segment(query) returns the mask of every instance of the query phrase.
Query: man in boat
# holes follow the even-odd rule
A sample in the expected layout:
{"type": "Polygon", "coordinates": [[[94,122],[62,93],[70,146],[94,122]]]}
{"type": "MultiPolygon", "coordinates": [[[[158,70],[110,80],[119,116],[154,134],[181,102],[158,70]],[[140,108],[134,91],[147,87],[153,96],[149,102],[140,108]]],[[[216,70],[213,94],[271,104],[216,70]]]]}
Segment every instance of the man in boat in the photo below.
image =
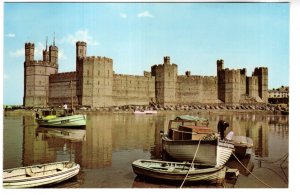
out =
{"type": "Polygon", "coordinates": [[[67,115],[67,111],[68,107],[66,103],[64,103],[63,106],[64,111],[64,115],[67,115]]]}
{"type": "Polygon", "coordinates": [[[229,127],[229,124],[226,122],[222,120],[221,119],[218,123],[218,133],[220,134],[220,138],[222,141],[225,137],[225,132],[227,127],[229,127]]]}

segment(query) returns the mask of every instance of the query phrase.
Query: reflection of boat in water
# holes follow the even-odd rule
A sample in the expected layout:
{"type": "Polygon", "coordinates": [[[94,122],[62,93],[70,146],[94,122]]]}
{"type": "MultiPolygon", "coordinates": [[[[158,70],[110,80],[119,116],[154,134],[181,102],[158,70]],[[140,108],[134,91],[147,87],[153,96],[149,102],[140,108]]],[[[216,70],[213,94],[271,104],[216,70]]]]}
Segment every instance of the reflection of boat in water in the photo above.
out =
{"type": "Polygon", "coordinates": [[[252,171],[254,167],[254,162],[253,164],[252,156],[249,154],[243,157],[240,157],[238,158],[240,162],[235,158],[233,157],[230,158],[225,165],[230,168],[237,169],[238,169],[241,174],[245,176],[247,176],[251,173],[248,171],[252,171]]]}
{"type": "Polygon", "coordinates": [[[44,136],[48,138],[54,137],[68,140],[77,141],[84,141],[86,138],[86,130],[82,129],[71,129],[53,128],[39,127],[37,128],[36,129],[36,133],[43,133],[44,136]]]}
{"type": "Polygon", "coordinates": [[[207,166],[199,164],[193,164],[186,162],[171,162],[167,161],[147,160],[140,159],[133,162],[132,165],[133,171],[138,175],[157,179],[181,182],[186,179],[186,182],[199,182],[201,181],[221,183],[225,180],[226,168],[223,166],[207,166]]]}
{"type": "Polygon", "coordinates": [[[163,158],[165,161],[165,156],[177,161],[192,161],[195,155],[195,162],[210,165],[216,165],[221,166],[225,164],[230,157],[234,148],[233,143],[224,140],[220,140],[218,136],[213,133],[211,129],[207,127],[208,123],[207,119],[201,119],[201,118],[184,115],[183,117],[178,117],[175,119],[169,121],[168,132],[162,135],[162,146],[163,150],[162,153],[166,154],[163,158]],[[196,156],[195,154],[196,150],[197,152],[196,156]]]}
{"type": "Polygon", "coordinates": [[[64,128],[69,127],[74,128],[79,127],[85,127],[86,125],[86,115],[76,115],[70,114],[72,115],[66,115],[60,116],[56,115],[56,111],[52,110],[46,110],[42,111],[42,116],[40,117],[38,113],[36,116],[36,122],[37,122],[39,126],[46,127],[62,127],[64,128]]]}
{"type": "Polygon", "coordinates": [[[24,188],[35,187],[53,184],[61,182],[73,177],[79,173],[80,165],[73,162],[67,161],[58,162],[46,164],[42,164],[24,167],[15,168],[11,169],[7,169],[3,171],[3,187],[8,188],[24,188]]]}

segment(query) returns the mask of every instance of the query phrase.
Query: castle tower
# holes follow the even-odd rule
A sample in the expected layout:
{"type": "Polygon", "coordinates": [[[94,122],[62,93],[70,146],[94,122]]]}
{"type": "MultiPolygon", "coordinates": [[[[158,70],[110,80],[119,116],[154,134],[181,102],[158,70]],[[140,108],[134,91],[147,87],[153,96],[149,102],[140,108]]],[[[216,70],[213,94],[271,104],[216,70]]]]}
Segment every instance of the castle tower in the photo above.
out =
{"type": "Polygon", "coordinates": [[[55,46],[50,46],[49,57],[49,61],[47,58],[47,52],[48,54],[47,47],[43,53],[43,60],[34,60],[34,43],[25,43],[25,51],[24,74],[24,90],[23,105],[26,107],[47,106],[48,102],[49,92],[49,78],[50,74],[54,74],[57,73],[58,69],[57,59],[58,55],[58,48],[55,46]]]}
{"type": "Polygon", "coordinates": [[[77,83],[77,89],[76,93],[78,100],[79,104],[82,105],[82,101],[83,85],[83,64],[84,60],[86,57],[87,47],[87,43],[78,41],[77,43],[76,41],[76,67],[77,83]]]}
{"type": "Polygon", "coordinates": [[[258,77],[258,94],[260,98],[261,98],[264,103],[268,103],[268,68],[264,67],[258,67],[260,68],[255,68],[253,75],[258,77]]]}
{"type": "Polygon", "coordinates": [[[176,103],[176,86],[178,69],[176,64],[171,64],[170,62],[170,58],[171,57],[168,56],[164,57],[164,64],[160,65],[155,65],[151,67],[151,72],[152,76],[155,76],[155,94],[157,102],[161,105],[175,105],[176,103]]]}

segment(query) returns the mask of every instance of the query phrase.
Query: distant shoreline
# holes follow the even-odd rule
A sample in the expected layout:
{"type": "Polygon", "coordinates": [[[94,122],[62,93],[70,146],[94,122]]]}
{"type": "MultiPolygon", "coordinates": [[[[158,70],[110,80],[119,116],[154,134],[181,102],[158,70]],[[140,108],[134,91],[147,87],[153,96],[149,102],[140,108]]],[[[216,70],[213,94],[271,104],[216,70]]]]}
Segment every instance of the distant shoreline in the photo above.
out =
{"type": "MultiPolygon", "coordinates": [[[[289,109],[285,110],[279,108],[275,108],[263,107],[258,108],[254,107],[254,109],[250,108],[245,109],[237,108],[209,108],[199,109],[190,107],[186,107],[182,109],[162,108],[157,109],[157,114],[176,113],[183,113],[196,114],[194,115],[201,114],[233,114],[242,113],[240,114],[246,113],[257,114],[280,115],[284,113],[284,112],[288,112],[288,110],[289,109]]],[[[81,109],[75,110],[76,115],[77,114],[92,114],[97,113],[112,114],[133,114],[133,113],[135,109],[131,108],[125,108],[127,109],[116,107],[110,107],[108,108],[103,108],[89,109],[91,108],[85,109],[81,109]]],[[[4,116],[14,116],[23,115],[27,116],[31,115],[34,116],[35,112],[34,108],[30,110],[22,109],[16,109],[14,110],[4,110],[3,112],[4,116]]]]}

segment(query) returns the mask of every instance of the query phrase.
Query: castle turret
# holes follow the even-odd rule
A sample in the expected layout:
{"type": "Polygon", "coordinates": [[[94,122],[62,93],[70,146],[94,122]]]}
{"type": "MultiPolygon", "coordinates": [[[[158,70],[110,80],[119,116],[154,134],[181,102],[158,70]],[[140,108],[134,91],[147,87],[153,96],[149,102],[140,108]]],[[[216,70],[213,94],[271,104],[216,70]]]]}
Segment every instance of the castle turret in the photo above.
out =
{"type": "Polygon", "coordinates": [[[86,50],[87,46],[86,42],[82,42],[78,41],[77,43],[76,41],[76,58],[78,59],[87,57],[86,56],[86,50]]]}
{"type": "Polygon", "coordinates": [[[221,60],[217,60],[217,73],[223,69],[224,67],[223,68],[224,64],[224,62],[221,58],[221,60]]]}
{"type": "Polygon", "coordinates": [[[51,59],[49,59],[51,63],[57,64],[58,62],[58,49],[55,45],[51,45],[49,48],[49,58],[51,59]]]}
{"type": "Polygon", "coordinates": [[[43,61],[48,62],[49,62],[50,55],[48,49],[48,44],[47,43],[48,39],[46,39],[46,47],[44,51],[43,49],[43,61]]]}
{"type": "Polygon", "coordinates": [[[27,62],[34,61],[34,43],[25,43],[25,62],[27,62]]]}

